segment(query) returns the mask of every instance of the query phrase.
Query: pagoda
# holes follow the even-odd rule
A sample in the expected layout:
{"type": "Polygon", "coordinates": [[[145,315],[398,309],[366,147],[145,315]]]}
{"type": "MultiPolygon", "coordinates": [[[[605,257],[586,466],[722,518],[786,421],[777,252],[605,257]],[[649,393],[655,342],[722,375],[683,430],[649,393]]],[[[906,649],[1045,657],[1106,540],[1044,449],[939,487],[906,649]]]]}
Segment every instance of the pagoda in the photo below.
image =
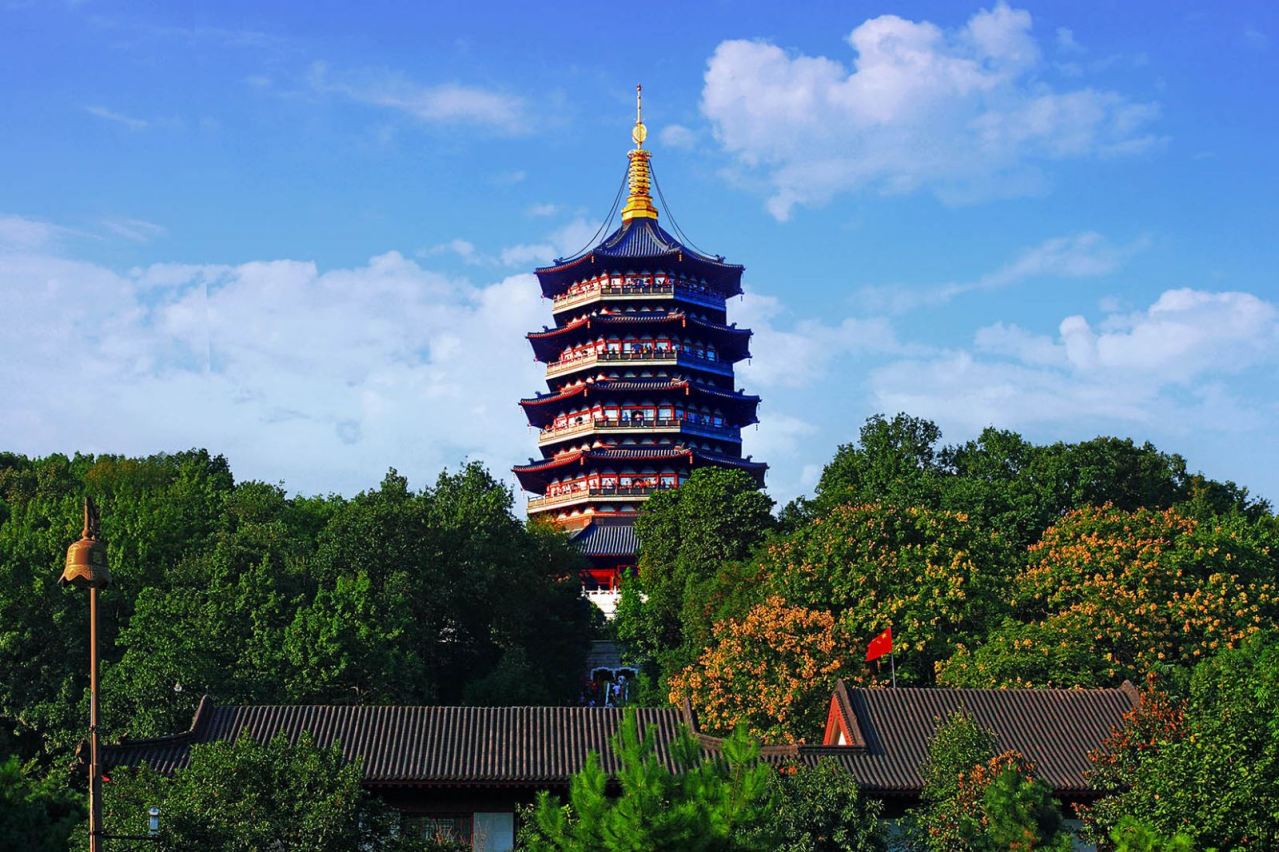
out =
{"type": "Polygon", "coordinates": [[[757,422],[758,397],[735,388],[734,365],[749,356],[750,331],[727,322],[726,299],[741,294],[743,267],[693,249],[662,228],[650,192],[652,174],[637,86],[637,113],[627,173],[629,190],[618,229],[576,255],[535,270],[544,297],[550,300],[555,325],[527,335],[536,359],[545,363],[549,391],[520,401],[530,424],[538,430],[537,442],[542,458],[513,468],[523,489],[533,494],[528,503],[529,516],[541,516],[568,530],[591,564],[582,579],[587,596],[611,616],[623,576],[636,562],[635,516],[646,499],[661,490],[679,488],[697,467],[741,468],[762,484],[767,465],[742,456],[741,428],[757,422]]]}

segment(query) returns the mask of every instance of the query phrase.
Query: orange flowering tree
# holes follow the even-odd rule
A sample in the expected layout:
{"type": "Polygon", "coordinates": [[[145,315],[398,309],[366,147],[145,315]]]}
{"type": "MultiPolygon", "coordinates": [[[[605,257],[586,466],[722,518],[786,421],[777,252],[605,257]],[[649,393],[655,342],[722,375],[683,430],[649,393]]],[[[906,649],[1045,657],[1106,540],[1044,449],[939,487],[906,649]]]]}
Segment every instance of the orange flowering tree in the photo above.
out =
{"type": "Polygon", "coordinates": [[[821,733],[822,716],[834,682],[842,673],[847,647],[831,612],[791,605],[777,595],[748,610],[744,617],[719,623],[718,641],[706,649],[696,663],[670,679],[670,699],[674,704],[688,698],[697,710],[703,727],[709,731],[726,733],[741,725],[766,742],[808,740],[821,733]]]}
{"type": "Polygon", "coordinates": [[[1272,518],[1253,522],[1237,516],[1201,521],[1180,514],[1176,509],[1124,511],[1107,506],[1075,510],[1049,529],[1029,551],[1029,564],[1013,585],[1012,602],[1018,618],[999,627],[974,651],[965,647],[940,667],[940,680],[954,686],[1113,686],[1125,678],[1137,680],[1158,667],[1190,665],[1279,622],[1279,587],[1275,580],[1279,559],[1279,541],[1272,518]]]}

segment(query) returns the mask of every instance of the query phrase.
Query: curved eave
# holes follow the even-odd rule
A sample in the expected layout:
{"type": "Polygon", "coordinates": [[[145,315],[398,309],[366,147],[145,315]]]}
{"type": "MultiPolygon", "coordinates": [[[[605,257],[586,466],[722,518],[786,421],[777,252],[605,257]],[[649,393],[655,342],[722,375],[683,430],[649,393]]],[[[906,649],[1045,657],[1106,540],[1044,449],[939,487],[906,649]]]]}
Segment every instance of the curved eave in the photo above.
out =
{"type": "Polygon", "coordinates": [[[708,257],[683,245],[651,219],[632,219],[597,245],[574,257],[535,270],[545,296],[552,297],[564,291],[572,283],[602,272],[616,273],[665,271],[708,281],[727,296],[740,295],[740,282],[744,266],[726,263],[720,258],[708,257]]]}
{"type": "Polygon", "coordinates": [[[525,411],[531,426],[543,427],[554,420],[561,410],[560,405],[580,395],[589,400],[595,395],[632,394],[636,395],[675,394],[712,400],[723,406],[732,408],[740,414],[735,425],[744,426],[758,422],[757,409],[760,400],[759,396],[710,388],[703,385],[683,380],[665,382],[613,380],[606,379],[590,384],[585,383],[559,392],[520,400],[519,404],[525,411]]]}
{"type": "Polygon", "coordinates": [[[512,467],[523,490],[542,495],[553,477],[573,468],[592,469],[602,465],[619,466],[664,463],[681,467],[694,468],[701,466],[730,467],[744,470],[762,484],[768,465],[764,463],[690,448],[677,447],[660,449],[596,449],[575,451],[550,460],[512,467]]]}
{"type": "Polygon", "coordinates": [[[559,327],[538,332],[530,332],[526,335],[537,359],[544,362],[556,361],[564,348],[577,341],[584,342],[600,334],[607,334],[611,331],[632,328],[655,328],[667,325],[674,325],[694,330],[698,337],[716,344],[722,351],[723,360],[732,363],[750,357],[749,342],[752,335],[751,330],[729,325],[722,325],[686,315],[681,311],[652,311],[595,315],[574,321],[559,327]]]}

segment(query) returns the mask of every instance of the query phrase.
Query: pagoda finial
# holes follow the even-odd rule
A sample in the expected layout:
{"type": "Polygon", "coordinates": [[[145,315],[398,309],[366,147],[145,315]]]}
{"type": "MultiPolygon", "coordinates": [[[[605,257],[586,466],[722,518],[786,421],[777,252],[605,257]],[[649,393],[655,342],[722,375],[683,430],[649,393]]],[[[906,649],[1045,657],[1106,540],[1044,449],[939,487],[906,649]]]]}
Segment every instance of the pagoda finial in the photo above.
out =
{"type": "Polygon", "coordinates": [[[628,155],[630,163],[628,173],[628,177],[630,193],[622,213],[622,222],[628,222],[636,218],[645,218],[658,219],[658,214],[649,192],[650,180],[649,151],[643,149],[643,143],[647,136],[647,130],[642,119],[642,85],[636,85],[636,121],[631,135],[636,147],[628,155]]]}
{"type": "Polygon", "coordinates": [[[637,149],[642,149],[643,143],[646,139],[647,131],[642,118],[642,85],[637,84],[636,89],[636,121],[632,133],[632,137],[637,149]]]}

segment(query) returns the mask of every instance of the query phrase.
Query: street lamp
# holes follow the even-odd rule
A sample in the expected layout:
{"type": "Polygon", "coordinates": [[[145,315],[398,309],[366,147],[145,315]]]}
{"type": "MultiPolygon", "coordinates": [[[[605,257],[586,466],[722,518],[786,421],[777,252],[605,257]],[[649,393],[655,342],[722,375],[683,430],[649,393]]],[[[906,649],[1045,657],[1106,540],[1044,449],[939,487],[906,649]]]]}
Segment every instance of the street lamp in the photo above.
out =
{"type": "Polygon", "coordinates": [[[65,568],[59,581],[60,585],[88,589],[90,597],[90,687],[91,693],[90,716],[89,807],[89,852],[100,852],[102,835],[101,790],[101,770],[98,745],[99,709],[98,676],[99,669],[98,650],[98,591],[110,585],[105,545],[98,540],[100,522],[97,510],[91,499],[86,497],[84,503],[84,526],[81,539],[70,545],[67,551],[65,568]]]}

